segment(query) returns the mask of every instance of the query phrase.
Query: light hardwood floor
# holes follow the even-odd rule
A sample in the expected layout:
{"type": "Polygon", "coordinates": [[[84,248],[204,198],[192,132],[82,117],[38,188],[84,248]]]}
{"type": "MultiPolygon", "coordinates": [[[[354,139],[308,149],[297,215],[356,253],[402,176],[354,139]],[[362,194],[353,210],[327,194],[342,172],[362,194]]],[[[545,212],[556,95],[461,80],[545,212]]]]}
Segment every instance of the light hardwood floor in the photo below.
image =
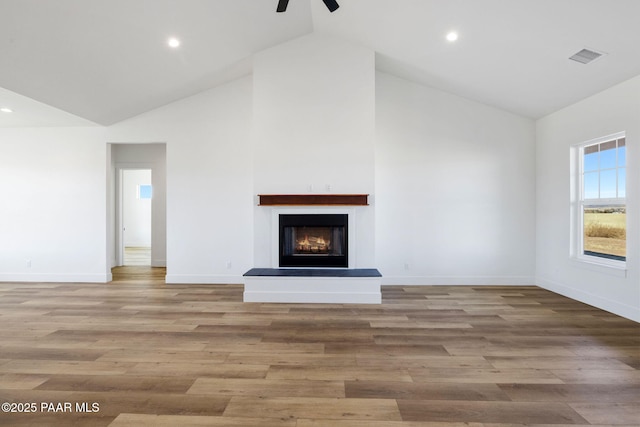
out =
{"type": "Polygon", "coordinates": [[[37,404],[36,413],[0,413],[0,425],[76,426],[163,426],[430,427],[555,425],[640,425],[640,325],[536,287],[383,287],[383,305],[243,304],[241,285],[165,285],[164,270],[145,267],[115,268],[113,283],[101,284],[0,283],[0,403],[37,404]],[[68,402],[72,405],[72,412],[46,412],[68,402]],[[95,409],[99,411],[77,412],[81,407],[95,409]]]}

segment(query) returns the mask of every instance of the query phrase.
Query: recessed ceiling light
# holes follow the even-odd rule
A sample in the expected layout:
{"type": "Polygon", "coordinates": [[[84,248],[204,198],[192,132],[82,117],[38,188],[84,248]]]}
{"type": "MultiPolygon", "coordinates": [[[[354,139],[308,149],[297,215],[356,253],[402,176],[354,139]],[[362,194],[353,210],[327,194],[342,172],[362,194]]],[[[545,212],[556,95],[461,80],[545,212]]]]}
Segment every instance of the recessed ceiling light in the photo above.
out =
{"type": "Polygon", "coordinates": [[[457,40],[458,38],[458,33],[453,31],[451,32],[450,32],[446,35],[446,39],[451,42],[453,42],[457,40]]]}
{"type": "Polygon", "coordinates": [[[177,48],[181,45],[180,40],[174,37],[168,39],[168,46],[172,48],[177,48]]]}
{"type": "Polygon", "coordinates": [[[6,107],[2,107],[1,109],[0,107],[0,112],[7,113],[11,113],[14,111],[11,109],[6,107]]]}

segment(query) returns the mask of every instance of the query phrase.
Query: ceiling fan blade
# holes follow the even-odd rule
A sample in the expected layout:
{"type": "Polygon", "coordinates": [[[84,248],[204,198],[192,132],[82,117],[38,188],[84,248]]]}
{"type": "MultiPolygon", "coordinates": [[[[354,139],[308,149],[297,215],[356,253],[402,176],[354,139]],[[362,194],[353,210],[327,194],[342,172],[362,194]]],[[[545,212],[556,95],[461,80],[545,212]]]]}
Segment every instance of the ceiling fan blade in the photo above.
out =
{"type": "Polygon", "coordinates": [[[331,13],[332,12],[333,12],[339,8],[339,5],[336,0],[323,0],[323,1],[331,13]]]}
{"type": "Polygon", "coordinates": [[[289,0],[279,0],[277,7],[277,12],[285,12],[287,8],[289,0]]]}

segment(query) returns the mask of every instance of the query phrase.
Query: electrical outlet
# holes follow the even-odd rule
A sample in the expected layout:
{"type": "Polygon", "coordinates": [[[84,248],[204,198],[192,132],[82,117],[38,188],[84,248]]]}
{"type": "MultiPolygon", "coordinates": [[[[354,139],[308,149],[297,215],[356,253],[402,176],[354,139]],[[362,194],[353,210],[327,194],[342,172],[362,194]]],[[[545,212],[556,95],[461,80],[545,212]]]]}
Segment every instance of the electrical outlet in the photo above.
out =
{"type": "Polygon", "coordinates": [[[227,269],[231,269],[232,268],[232,264],[231,261],[227,261],[226,263],[226,267],[227,269]]]}
{"type": "Polygon", "coordinates": [[[404,268],[405,270],[409,270],[410,268],[410,264],[408,263],[404,263],[404,268]]]}
{"type": "Polygon", "coordinates": [[[29,258],[27,261],[26,259],[25,265],[26,263],[26,268],[31,268],[32,264],[31,260],[29,258]]]}

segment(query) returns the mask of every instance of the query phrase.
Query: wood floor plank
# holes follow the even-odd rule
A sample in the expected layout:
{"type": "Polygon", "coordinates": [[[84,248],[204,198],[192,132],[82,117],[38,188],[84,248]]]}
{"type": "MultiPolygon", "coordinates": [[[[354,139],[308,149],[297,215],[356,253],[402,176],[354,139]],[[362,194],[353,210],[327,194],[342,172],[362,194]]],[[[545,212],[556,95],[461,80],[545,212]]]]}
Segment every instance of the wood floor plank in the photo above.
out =
{"type": "Polygon", "coordinates": [[[341,419],[381,420],[397,421],[401,419],[396,401],[391,399],[359,399],[333,398],[272,398],[232,397],[223,415],[232,417],[247,416],[257,418],[261,417],[272,418],[304,418],[341,419]]]}
{"type": "Polygon", "coordinates": [[[323,366],[332,367],[356,367],[359,363],[354,355],[307,354],[309,353],[297,354],[293,353],[281,354],[272,354],[262,353],[250,354],[230,353],[226,359],[226,363],[235,364],[247,364],[277,366],[310,366],[319,367],[323,366]]]}
{"type": "Polygon", "coordinates": [[[68,402],[98,402],[100,409],[99,414],[114,416],[114,418],[121,413],[136,413],[166,415],[180,414],[185,415],[196,415],[221,416],[230,399],[222,396],[207,396],[189,395],[182,393],[153,393],[142,391],[85,392],[81,391],[70,393],[68,402]]]}
{"type": "Polygon", "coordinates": [[[132,348],[134,349],[125,349],[119,348],[111,350],[103,350],[102,355],[97,359],[98,361],[129,362],[166,363],[185,362],[199,363],[203,362],[212,363],[222,363],[226,361],[228,357],[228,353],[224,352],[220,353],[216,352],[195,350],[190,351],[157,349],[153,352],[149,352],[148,349],[132,348]]]}
{"type": "Polygon", "coordinates": [[[212,378],[198,378],[187,392],[189,394],[232,396],[275,397],[313,397],[334,398],[345,397],[345,387],[343,381],[335,380],[331,381],[325,380],[282,380],[262,379],[258,380],[250,379],[212,378]]]}
{"type": "Polygon", "coordinates": [[[487,344],[480,347],[476,346],[465,346],[457,344],[448,344],[444,347],[450,355],[459,356],[476,355],[480,353],[484,356],[488,357],[492,356],[497,357],[545,357],[549,356],[574,357],[578,354],[570,349],[560,346],[549,346],[545,347],[525,346],[513,347],[502,345],[487,344]]]}
{"type": "Polygon", "coordinates": [[[454,401],[398,400],[398,405],[404,421],[423,421],[442,422],[446,421],[490,423],[555,424],[588,424],[588,422],[569,406],[561,403],[550,403],[476,401],[472,402],[464,401],[454,401]]]}
{"type": "Polygon", "coordinates": [[[484,357],[478,356],[432,356],[418,355],[398,356],[391,358],[379,355],[358,355],[356,357],[358,366],[375,368],[376,367],[392,367],[401,369],[414,368],[483,368],[492,369],[493,367],[484,357]]]}
{"type": "MultiPolygon", "coordinates": [[[[162,338],[156,339],[133,341],[125,339],[113,339],[107,338],[93,342],[89,342],[87,346],[93,349],[98,349],[106,351],[111,350],[149,350],[149,347],[162,352],[171,351],[206,351],[206,349],[212,342],[207,339],[194,339],[191,341],[166,339],[162,338]]],[[[76,345],[80,345],[82,341],[68,340],[56,340],[56,343],[62,342],[66,342],[68,346],[76,345]]]]}
{"type": "Polygon", "coordinates": [[[349,398],[371,398],[417,400],[454,400],[477,401],[510,401],[509,395],[495,384],[466,384],[446,383],[414,383],[371,381],[345,381],[345,395],[349,398]]]}
{"type": "Polygon", "coordinates": [[[260,342],[258,343],[218,343],[207,345],[205,348],[206,351],[242,354],[269,353],[279,355],[285,353],[292,353],[301,354],[305,353],[318,354],[325,354],[325,343],[282,343],[260,342]]]}
{"type": "Polygon", "coordinates": [[[516,368],[533,369],[571,369],[579,365],[581,369],[587,370],[591,369],[606,370],[626,370],[633,371],[633,368],[617,360],[608,358],[570,357],[551,357],[547,356],[533,357],[503,357],[487,356],[487,360],[494,366],[499,369],[512,369],[516,368]]]}
{"type": "Polygon", "coordinates": [[[564,383],[573,384],[640,384],[640,370],[600,370],[596,369],[582,370],[578,364],[573,369],[557,370],[551,370],[552,373],[564,383]]]}
{"type": "Polygon", "coordinates": [[[334,366],[330,367],[302,366],[271,366],[267,375],[266,379],[286,379],[309,380],[366,380],[411,382],[412,379],[407,370],[390,368],[380,368],[372,369],[360,367],[338,367],[334,366]]]}
{"type": "Polygon", "coordinates": [[[300,329],[293,330],[283,329],[279,329],[265,333],[262,342],[281,342],[312,343],[316,342],[329,343],[333,342],[338,343],[344,342],[346,335],[351,343],[374,343],[373,331],[364,329],[355,329],[347,330],[343,329],[335,330],[312,330],[308,331],[300,329]]]}
{"type": "Polygon", "coordinates": [[[36,387],[39,390],[55,390],[108,392],[119,391],[133,391],[155,393],[186,393],[193,384],[196,378],[183,377],[143,376],[122,375],[118,376],[94,375],[53,375],[44,382],[36,387]]]}
{"type": "Polygon", "coordinates": [[[269,369],[269,365],[249,365],[222,363],[190,363],[186,362],[164,363],[148,363],[138,363],[126,371],[130,375],[174,376],[203,377],[228,378],[265,378],[266,374],[269,369]]]}
{"type": "Polygon", "coordinates": [[[54,427],[58,426],[67,427],[75,426],[108,427],[114,420],[116,416],[97,413],[77,414],[79,413],[44,413],[30,414],[23,413],[19,414],[0,414],[0,424],[4,427],[54,427]]]}
{"type": "Polygon", "coordinates": [[[559,385],[553,384],[499,384],[500,389],[508,395],[511,400],[516,401],[539,402],[610,402],[627,403],[638,402],[640,399],[640,385],[630,384],[563,384],[559,385]]]}
{"type": "Polygon", "coordinates": [[[15,373],[38,374],[70,374],[79,375],[83,374],[90,375],[121,375],[125,373],[135,365],[133,363],[121,362],[97,362],[75,361],[67,361],[31,359],[22,359],[20,360],[13,360],[0,366],[0,373],[15,373]]]}
{"type": "Polygon", "coordinates": [[[402,334],[402,332],[397,332],[393,334],[384,335],[379,333],[375,334],[375,343],[382,345],[440,345],[444,346],[455,343],[460,344],[462,343],[469,346],[476,345],[482,345],[488,342],[484,336],[467,336],[460,333],[456,330],[439,336],[435,335],[430,336],[423,334],[419,335],[409,334],[402,334]]]}
{"type": "MultiPolygon", "coordinates": [[[[443,422],[423,422],[419,421],[415,422],[407,421],[379,421],[347,420],[317,419],[298,419],[295,427],[494,427],[490,425],[486,425],[482,423],[443,422]]],[[[515,425],[509,424],[508,427],[526,427],[523,425],[515,425]]],[[[497,427],[507,427],[507,425],[502,425],[497,427]]],[[[554,426],[561,427],[563,426],[554,426]]]]}
{"type": "Polygon", "coordinates": [[[581,347],[571,349],[571,351],[574,355],[590,357],[599,357],[622,358],[629,357],[640,358],[640,346],[630,346],[626,347],[622,346],[617,346],[613,347],[607,346],[583,346],[581,347]]]}
{"type": "Polygon", "coordinates": [[[51,377],[47,375],[29,374],[2,374],[0,377],[0,388],[8,390],[14,389],[27,390],[33,389],[45,382],[51,377]]]}
{"type": "Polygon", "coordinates": [[[36,359],[47,360],[90,361],[94,361],[103,356],[104,351],[89,349],[75,349],[72,351],[68,349],[50,348],[41,348],[38,352],[34,352],[31,346],[18,346],[3,345],[0,349],[0,358],[5,359],[22,359],[27,358],[32,360],[36,359]]]}
{"type": "Polygon", "coordinates": [[[432,356],[446,356],[450,355],[442,345],[421,344],[415,345],[394,345],[363,343],[353,343],[347,341],[339,343],[324,343],[326,353],[331,354],[347,354],[384,356],[391,357],[407,355],[432,356]]]}
{"type": "Polygon", "coordinates": [[[423,369],[409,369],[409,373],[414,382],[426,382],[465,383],[472,384],[483,383],[492,384],[507,383],[530,384],[559,384],[564,382],[549,370],[529,369],[476,369],[472,368],[468,369],[461,368],[457,369],[447,368],[425,368],[423,369]]]}
{"type": "Polygon", "coordinates": [[[296,427],[296,419],[258,418],[240,417],[236,418],[232,417],[200,416],[160,415],[128,414],[120,414],[113,422],[109,424],[109,427],[174,427],[178,426],[183,427],[214,427],[218,426],[223,427],[296,427]]]}
{"type": "Polygon", "coordinates": [[[592,424],[604,424],[617,425],[621,424],[640,425],[640,402],[636,401],[634,402],[625,403],[609,402],[569,403],[572,408],[592,424]]]}

